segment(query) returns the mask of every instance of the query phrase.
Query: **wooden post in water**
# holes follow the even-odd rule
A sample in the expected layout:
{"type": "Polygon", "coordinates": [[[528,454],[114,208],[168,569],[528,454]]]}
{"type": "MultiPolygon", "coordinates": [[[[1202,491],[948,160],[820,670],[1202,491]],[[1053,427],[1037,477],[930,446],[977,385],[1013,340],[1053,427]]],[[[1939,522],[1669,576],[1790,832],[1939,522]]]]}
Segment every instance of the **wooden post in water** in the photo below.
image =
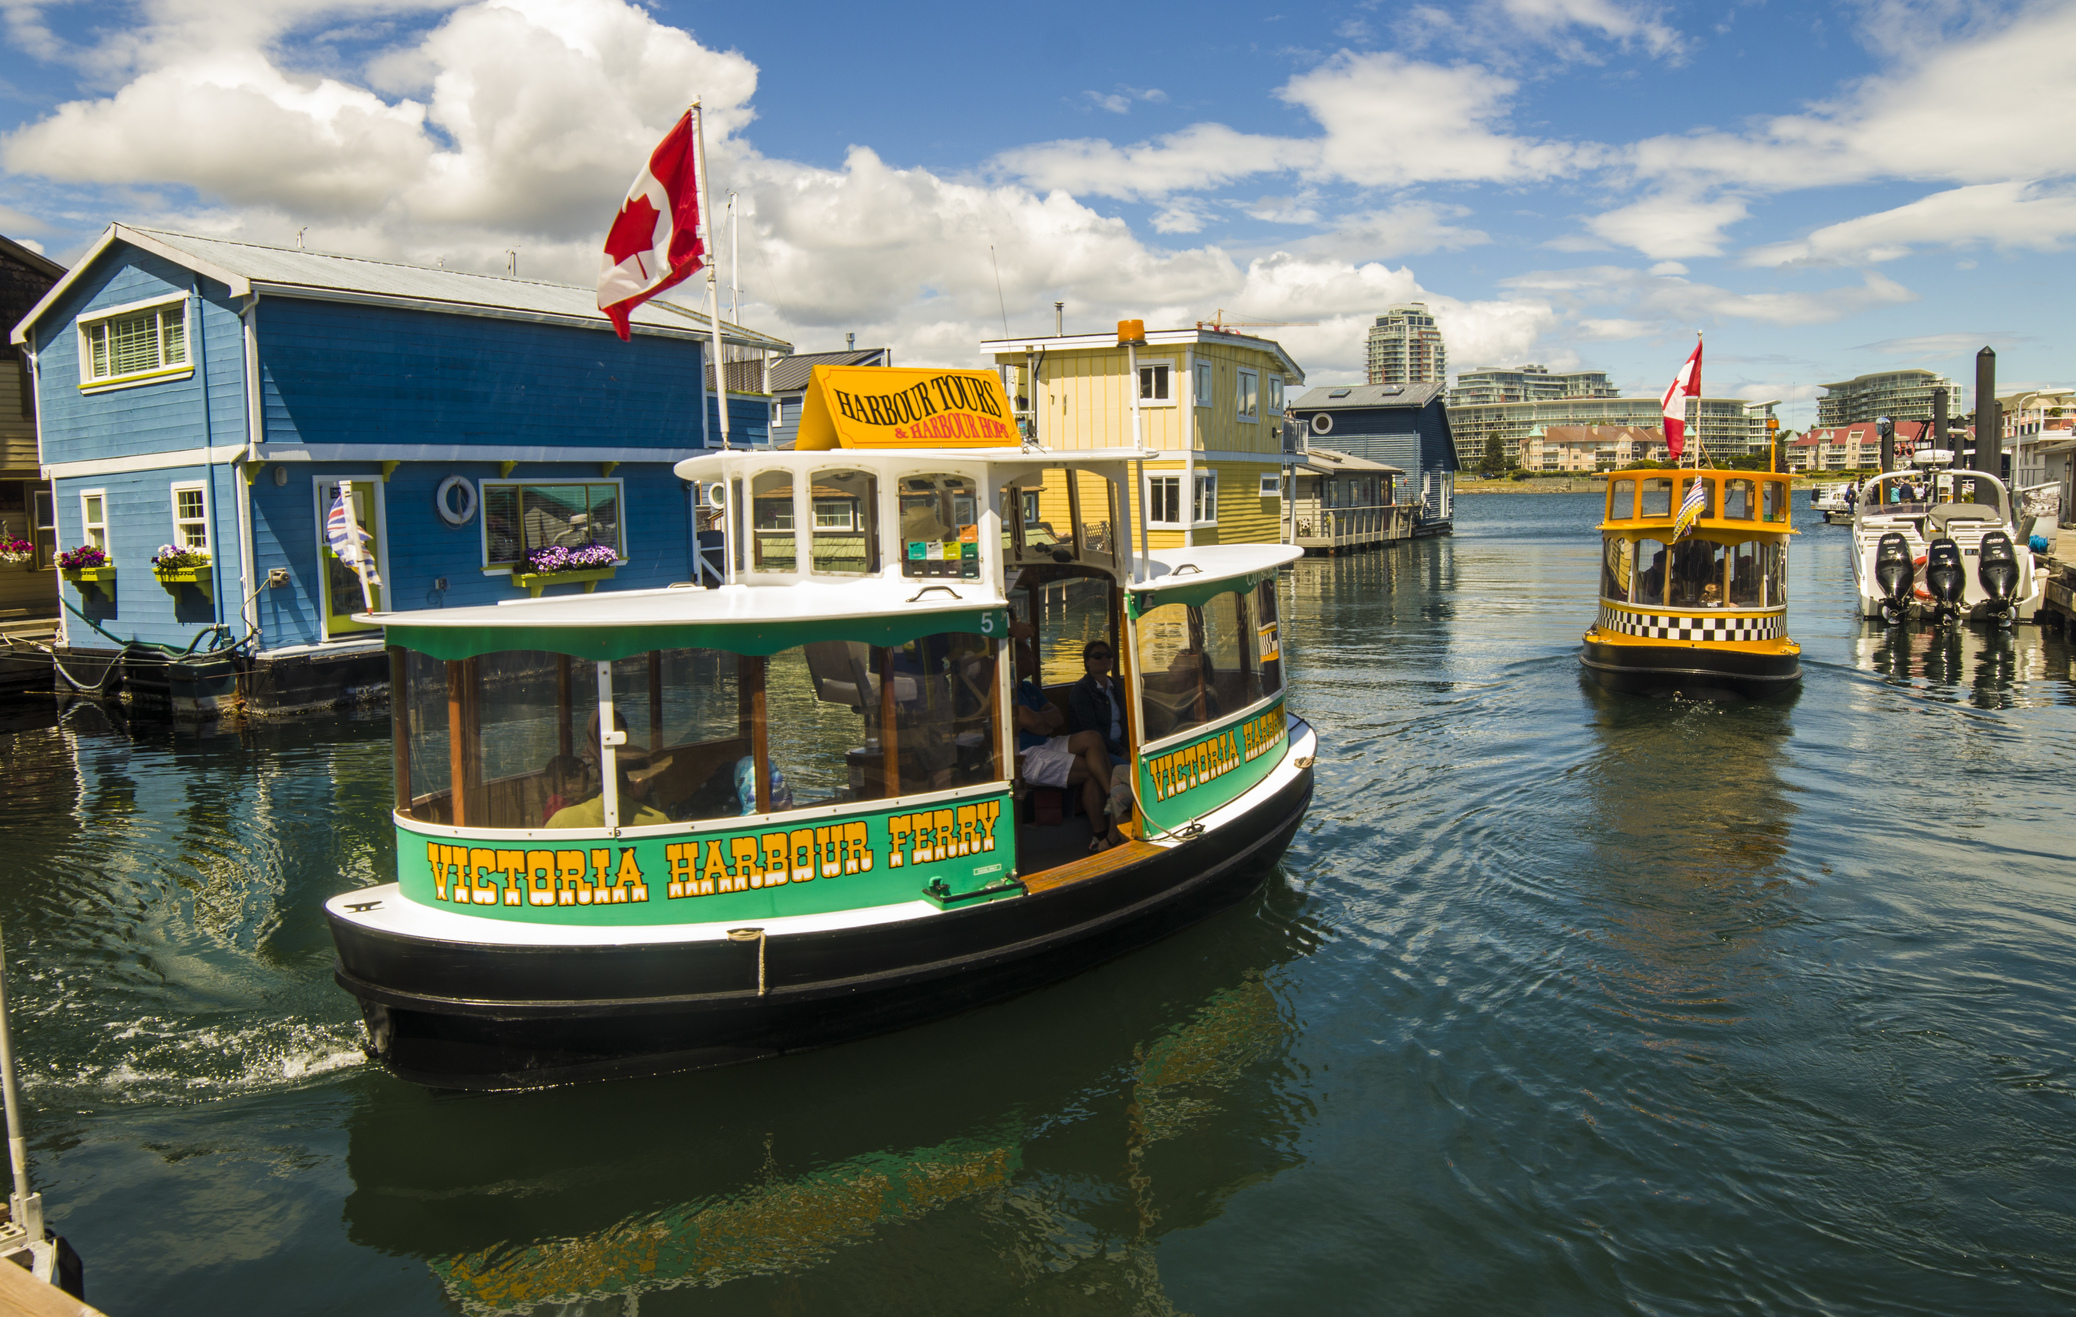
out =
{"type": "Polygon", "coordinates": [[[1974,469],[2001,477],[2001,456],[2002,448],[2001,421],[1996,395],[1996,355],[1992,347],[1986,346],[1978,352],[1976,360],[1975,443],[1974,469]]]}

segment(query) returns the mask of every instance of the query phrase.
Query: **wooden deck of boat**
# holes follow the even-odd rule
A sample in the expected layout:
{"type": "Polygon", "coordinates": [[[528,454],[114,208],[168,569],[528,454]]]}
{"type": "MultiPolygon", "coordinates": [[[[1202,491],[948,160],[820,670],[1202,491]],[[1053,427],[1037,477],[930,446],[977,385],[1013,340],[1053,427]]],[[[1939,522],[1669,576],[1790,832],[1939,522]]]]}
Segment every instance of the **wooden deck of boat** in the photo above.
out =
{"type": "Polygon", "coordinates": [[[1027,893],[1036,894],[1100,876],[1159,854],[1161,849],[1146,842],[1134,839],[1123,844],[1022,878],[1027,893]]]}

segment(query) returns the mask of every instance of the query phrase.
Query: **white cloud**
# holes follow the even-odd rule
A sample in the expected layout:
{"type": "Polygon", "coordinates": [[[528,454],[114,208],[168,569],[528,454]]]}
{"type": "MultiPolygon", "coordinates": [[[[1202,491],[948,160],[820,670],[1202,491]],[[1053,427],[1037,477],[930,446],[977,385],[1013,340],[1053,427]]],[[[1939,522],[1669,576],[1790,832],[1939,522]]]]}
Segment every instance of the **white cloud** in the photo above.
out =
{"type": "Polygon", "coordinates": [[[1462,205],[1411,201],[1385,208],[1341,217],[1332,233],[1320,236],[1306,244],[1312,250],[1345,255],[1356,260],[1373,260],[1445,250],[1457,250],[1491,242],[1487,233],[1455,223],[1473,213],[1462,205]]]}
{"type": "Polygon", "coordinates": [[[1595,234],[1608,241],[1633,248],[1654,259],[1668,260],[1719,255],[1727,241],[1721,230],[1747,216],[1746,203],[1731,197],[1705,200],[1678,194],[1659,194],[1587,219],[1587,227],[1595,234]]]}
{"type": "Polygon", "coordinates": [[[1366,186],[1400,186],[1423,181],[1522,181],[1559,175],[1597,158],[1597,148],[1511,136],[1502,130],[1516,83],[1475,65],[1448,67],[1411,60],[1389,52],[1358,54],[1344,51],[1312,70],[1291,79],[1276,95],[1309,111],[1324,132],[1315,142],[1316,160],[1292,162],[1313,177],[1339,179],[1366,186]]]}
{"type": "Polygon", "coordinates": [[[1117,114],[1125,114],[1129,112],[1132,103],[1130,97],[1116,93],[1101,93],[1093,91],[1084,91],[1084,95],[1095,107],[1117,114]]]}
{"type": "Polygon", "coordinates": [[[1064,140],[1028,146],[1001,153],[994,160],[995,167],[1042,190],[1056,189],[1128,200],[1165,197],[1171,193],[1213,187],[1252,174],[1287,168],[1292,155],[1316,154],[1316,150],[1288,139],[1238,132],[1223,125],[1203,123],[1145,142],[1121,148],[1104,139],[1064,140]]]}
{"type": "Polygon", "coordinates": [[[2076,171],[2076,82],[2049,52],[2076,46],[2076,6],[2041,4],[2021,7],[1994,30],[1938,43],[1912,43],[1912,57],[1801,114],[1776,116],[1745,133],[1708,132],[1650,137],[1630,152],[1637,171],[1648,177],[1698,176],[1756,190],[1777,191],[1890,178],[1976,183],[2054,176],[2076,171]]]}
{"type": "Polygon", "coordinates": [[[1127,199],[1159,199],[1178,192],[1219,186],[1259,173],[1294,171],[1310,179],[1370,186],[1401,186],[1418,182],[1523,182],[1567,173],[1601,159],[1601,147],[1510,136],[1503,129],[1515,83],[1475,64],[1447,67],[1384,52],[1365,54],[1343,51],[1277,89],[1277,97],[1306,109],[1323,131],[1315,137],[1298,138],[1242,133],[1222,124],[1202,123],[1124,148],[1104,139],[1061,140],[1018,148],[997,155],[994,168],[1039,187],[1127,199]]]}
{"type": "Polygon", "coordinates": [[[1873,263],[1896,259],[1921,245],[1940,244],[1960,247],[1982,241],[2003,249],[2058,250],[2076,233],[2076,193],[2067,188],[2049,189],[2035,182],[2019,180],[1969,186],[1937,193],[1896,208],[1818,228],[1804,239],[1760,246],[1744,254],[1745,263],[1758,266],[1873,263]]]}
{"type": "Polygon", "coordinates": [[[1808,325],[1830,323],[1872,310],[1918,300],[1915,292],[1876,273],[1866,273],[1860,286],[1809,292],[1740,293],[1676,276],[1656,276],[1627,267],[1600,266],[1558,271],[1537,271],[1501,281],[1503,286],[1524,297],[1546,297],[1585,321],[1600,307],[1620,312],[1619,323],[1646,322],[1660,333],[1738,320],[1777,325],[1808,325]]]}
{"type": "Polygon", "coordinates": [[[1320,221],[1319,211],[1306,200],[1281,196],[1263,196],[1242,207],[1248,216],[1266,223],[1301,225],[1313,225],[1320,221]]]}
{"type": "Polygon", "coordinates": [[[1638,44],[1655,57],[1679,53],[1685,46],[1679,35],[1642,6],[1617,4],[1612,0],[1501,0],[1500,8],[1515,23],[1539,35],[1548,36],[1576,26],[1620,42],[1638,44]]]}

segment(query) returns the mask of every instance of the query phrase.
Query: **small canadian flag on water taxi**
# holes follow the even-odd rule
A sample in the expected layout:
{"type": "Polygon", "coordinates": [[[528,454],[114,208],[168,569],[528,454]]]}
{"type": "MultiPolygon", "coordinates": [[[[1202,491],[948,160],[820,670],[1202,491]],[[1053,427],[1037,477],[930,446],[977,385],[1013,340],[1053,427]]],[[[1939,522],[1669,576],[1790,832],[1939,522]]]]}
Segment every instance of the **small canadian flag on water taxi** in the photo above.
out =
{"type": "Polygon", "coordinates": [[[598,285],[598,306],[611,320],[622,341],[630,338],[629,315],[643,302],[678,283],[703,267],[705,251],[699,235],[699,216],[692,114],[688,110],[664,137],[634,181],[606,236],[598,285]]]}
{"type": "Polygon", "coordinates": [[[1685,434],[1686,398],[1699,396],[1701,382],[1702,345],[1700,341],[1667,390],[1662,401],[1663,428],[1670,457],[1676,462],[1681,456],[1685,434]]]}

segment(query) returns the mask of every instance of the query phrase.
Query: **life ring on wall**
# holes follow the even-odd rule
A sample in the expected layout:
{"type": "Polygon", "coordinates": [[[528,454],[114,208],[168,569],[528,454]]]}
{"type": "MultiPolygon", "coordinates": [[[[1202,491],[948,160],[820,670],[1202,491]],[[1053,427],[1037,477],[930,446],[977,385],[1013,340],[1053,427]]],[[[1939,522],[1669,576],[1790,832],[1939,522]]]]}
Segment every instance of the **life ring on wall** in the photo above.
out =
{"type": "Polygon", "coordinates": [[[1312,431],[1317,434],[1324,435],[1329,434],[1334,426],[1331,414],[1321,411],[1313,416],[1310,423],[1312,431]]]}
{"type": "Polygon", "coordinates": [[[436,509],[442,520],[451,526],[460,527],[469,524],[475,517],[478,506],[478,497],[474,484],[466,478],[457,475],[448,477],[438,486],[435,496],[436,509]],[[459,506],[455,506],[450,499],[450,494],[458,488],[462,495],[459,506]]]}

